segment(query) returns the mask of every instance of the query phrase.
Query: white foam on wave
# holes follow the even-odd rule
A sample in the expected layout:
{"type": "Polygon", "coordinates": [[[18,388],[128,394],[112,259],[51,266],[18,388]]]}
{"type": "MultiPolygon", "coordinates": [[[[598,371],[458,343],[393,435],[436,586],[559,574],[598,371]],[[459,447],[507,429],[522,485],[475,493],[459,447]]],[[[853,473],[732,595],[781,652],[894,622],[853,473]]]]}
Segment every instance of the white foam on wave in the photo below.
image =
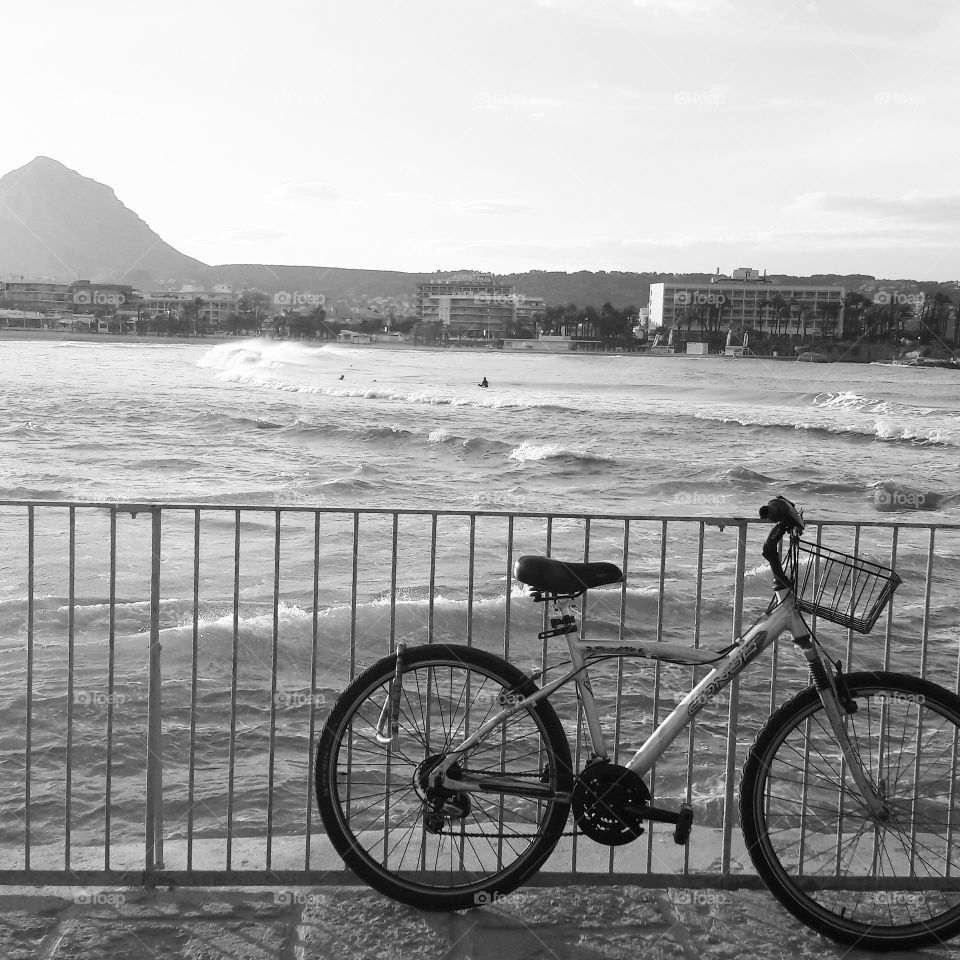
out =
{"type": "Polygon", "coordinates": [[[571,458],[591,462],[612,462],[613,458],[589,451],[567,448],[560,444],[538,443],[531,441],[524,441],[510,453],[507,458],[521,463],[560,458],[571,458]]]}

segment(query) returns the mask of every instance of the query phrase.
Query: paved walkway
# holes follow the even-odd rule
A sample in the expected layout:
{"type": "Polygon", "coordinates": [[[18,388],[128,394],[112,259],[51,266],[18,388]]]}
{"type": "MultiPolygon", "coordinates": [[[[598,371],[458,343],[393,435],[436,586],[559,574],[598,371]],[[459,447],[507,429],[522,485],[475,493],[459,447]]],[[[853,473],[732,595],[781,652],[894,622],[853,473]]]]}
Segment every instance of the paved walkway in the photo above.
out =
{"type": "MultiPolygon", "coordinates": [[[[787,958],[852,960],[877,955],[842,947],[807,930],[781,909],[765,892],[570,886],[528,889],[476,910],[458,914],[431,914],[406,907],[359,888],[281,888],[233,890],[188,887],[170,891],[70,889],[10,892],[0,896],[0,956],[5,960],[161,960],[328,960],[390,960],[396,958],[443,960],[652,960],[677,957],[686,960],[777,960],[787,958]]],[[[956,946],[892,955],[901,958],[960,958],[960,940],[956,946]]]]}

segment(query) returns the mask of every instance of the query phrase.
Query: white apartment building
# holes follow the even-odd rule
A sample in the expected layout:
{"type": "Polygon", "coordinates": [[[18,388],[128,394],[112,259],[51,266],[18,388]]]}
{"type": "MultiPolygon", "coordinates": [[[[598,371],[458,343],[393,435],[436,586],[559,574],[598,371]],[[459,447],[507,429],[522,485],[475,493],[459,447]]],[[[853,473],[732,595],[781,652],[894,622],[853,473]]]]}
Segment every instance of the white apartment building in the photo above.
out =
{"type": "Polygon", "coordinates": [[[841,335],[843,328],[843,303],[846,290],[841,286],[828,286],[775,283],[752,268],[738,268],[729,276],[717,274],[705,283],[670,281],[650,284],[649,307],[649,330],[660,328],[696,331],[706,322],[719,323],[722,330],[743,326],[769,332],[793,332],[801,317],[807,330],[830,335],[841,335]]]}

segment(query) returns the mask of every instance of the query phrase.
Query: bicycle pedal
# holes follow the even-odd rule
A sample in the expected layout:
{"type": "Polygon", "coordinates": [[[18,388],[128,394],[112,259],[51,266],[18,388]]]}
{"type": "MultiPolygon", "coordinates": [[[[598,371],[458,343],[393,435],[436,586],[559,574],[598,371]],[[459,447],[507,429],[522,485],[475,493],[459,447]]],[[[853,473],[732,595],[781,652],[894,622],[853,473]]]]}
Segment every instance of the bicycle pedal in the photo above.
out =
{"type": "Polygon", "coordinates": [[[682,803],[680,809],[679,818],[676,824],[674,834],[674,842],[679,845],[686,845],[688,842],[693,822],[693,810],[690,804],[682,803]]]}

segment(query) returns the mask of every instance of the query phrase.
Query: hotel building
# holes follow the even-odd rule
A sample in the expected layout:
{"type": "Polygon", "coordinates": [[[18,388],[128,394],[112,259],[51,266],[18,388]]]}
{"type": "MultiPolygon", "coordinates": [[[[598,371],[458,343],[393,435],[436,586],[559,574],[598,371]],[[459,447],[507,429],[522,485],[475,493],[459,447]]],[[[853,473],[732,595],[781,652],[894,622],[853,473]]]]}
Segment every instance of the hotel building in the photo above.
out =
{"type": "Polygon", "coordinates": [[[649,301],[649,330],[658,328],[697,331],[710,318],[724,330],[739,326],[752,328],[766,332],[793,332],[786,324],[796,324],[801,315],[806,314],[806,328],[811,332],[840,336],[843,329],[843,303],[846,290],[841,286],[825,286],[773,282],[752,268],[738,268],[729,276],[717,274],[708,282],[669,281],[650,284],[649,301]]]}
{"type": "Polygon", "coordinates": [[[514,286],[497,282],[489,275],[469,273],[445,277],[437,277],[417,284],[416,315],[421,322],[442,324],[446,337],[457,339],[499,339],[516,328],[518,324],[533,328],[534,316],[544,308],[544,300],[517,293],[514,286]]]}

